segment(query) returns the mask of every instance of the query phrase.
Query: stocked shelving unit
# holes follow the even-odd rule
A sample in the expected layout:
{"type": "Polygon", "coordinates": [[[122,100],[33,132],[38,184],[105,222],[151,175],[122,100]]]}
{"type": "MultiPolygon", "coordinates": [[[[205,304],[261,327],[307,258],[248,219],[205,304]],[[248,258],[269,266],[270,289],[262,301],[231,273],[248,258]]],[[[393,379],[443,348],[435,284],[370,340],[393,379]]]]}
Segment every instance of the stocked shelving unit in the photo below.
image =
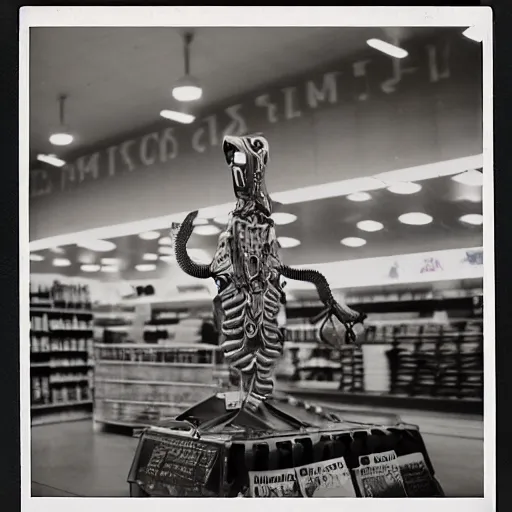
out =
{"type": "Polygon", "coordinates": [[[345,301],[358,310],[370,315],[366,325],[365,337],[359,348],[334,349],[321,343],[319,338],[318,327],[310,324],[309,319],[324,309],[320,301],[295,301],[287,305],[288,323],[286,333],[284,360],[278,371],[278,378],[295,386],[355,393],[376,393],[400,396],[457,399],[481,401],[483,397],[483,332],[481,290],[455,290],[444,294],[413,293],[360,297],[347,297],[345,301]],[[434,316],[422,318],[372,320],[372,313],[384,313],[405,314],[419,311],[424,315],[441,311],[462,312],[463,318],[446,316],[443,320],[436,320],[434,316]]]}
{"type": "Polygon", "coordinates": [[[30,300],[30,369],[31,391],[31,421],[33,425],[88,418],[92,416],[93,393],[93,317],[88,287],[55,283],[51,286],[31,287],[30,300]]]}
{"type": "Polygon", "coordinates": [[[95,395],[94,418],[96,428],[100,428],[104,425],[115,425],[133,428],[148,426],[159,420],[174,417],[191,405],[214,394],[220,387],[227,375],[220,359],[217,347],[200,344],[182,344],[176,343],[170,346],[164,346],[145,344],[96,344],[95,349],[96,370],[95,375],[95,395]]]}

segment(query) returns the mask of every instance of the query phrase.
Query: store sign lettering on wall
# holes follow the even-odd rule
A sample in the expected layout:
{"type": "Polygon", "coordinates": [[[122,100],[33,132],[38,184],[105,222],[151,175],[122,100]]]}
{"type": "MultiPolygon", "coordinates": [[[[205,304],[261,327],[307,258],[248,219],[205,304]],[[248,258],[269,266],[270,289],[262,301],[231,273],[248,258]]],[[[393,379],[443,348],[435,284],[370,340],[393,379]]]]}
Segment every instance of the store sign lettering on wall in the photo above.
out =
{"type": "Polygon", "coordinates": [[[322,108],[332,108],[338,105],[366,102],[380,96],[395,96],[408,87],[429,87],[452,78],[450,55],[450,42],[440,44],[428,44],[412,50],[406,64],[400,59],[393,59],[379,53],[370,58],[357,60],[294,85],[270,89],[244,101],[229,106],[200,120],[192,126],[182,127],[169,127],[127,140],[90,154],[79,157],[63,167],[60,173],[43,170],[33,170],[30,185],[32,197],[69,190],[86,183],[112,178],[127,173],[139,172],[160,166],[171,172],[182,154],[202,154],[220,145],[225,135],[240,135],[262,130],[271,125],[292,122],[322,108]]]}
{"type": "Polygon", "coordinates": [[[441,271],[444,269],[443,268],[438,258],[427,258],[425,259],[424,260],[423,265],[420,271],[420,273],[424,273],[441,271]]]}

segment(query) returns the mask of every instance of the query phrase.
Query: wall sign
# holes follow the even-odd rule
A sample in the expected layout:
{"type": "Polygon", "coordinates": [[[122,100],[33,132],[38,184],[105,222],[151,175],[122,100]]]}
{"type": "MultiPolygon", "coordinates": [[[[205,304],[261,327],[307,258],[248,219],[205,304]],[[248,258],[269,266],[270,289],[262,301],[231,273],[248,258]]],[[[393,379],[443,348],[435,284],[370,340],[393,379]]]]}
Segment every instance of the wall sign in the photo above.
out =
{"type": "Polygon", "coordinates": [[[410,59],[392,59],[381,53],[375,52],[369,57],[341,64],[319,75],[285,86],[264,91],[203,118],[191,127],[169,126],[78,157],[65,166],[59,174],[43,169],[36,169],[31,172],[30,189],[32,197],[50,194],[79,187],[88,182],[115,178],[127,173],[143,172],[153,167],[165,165],[168,173],[176,172],[181,156],[185,153],[202,154],[220,145],[225,134],[238,135],[264,129],[270,125],[281,125],[310,115],[320,109],[326,109],[342,104],[370,103],[383,100],[387,97],[409,93],[416,88],[435,87],[443,82],[456,79],[463,71],[452,55],[454,43],[448,40],[443,42],[426,43],[410,50],[410,59]]]}

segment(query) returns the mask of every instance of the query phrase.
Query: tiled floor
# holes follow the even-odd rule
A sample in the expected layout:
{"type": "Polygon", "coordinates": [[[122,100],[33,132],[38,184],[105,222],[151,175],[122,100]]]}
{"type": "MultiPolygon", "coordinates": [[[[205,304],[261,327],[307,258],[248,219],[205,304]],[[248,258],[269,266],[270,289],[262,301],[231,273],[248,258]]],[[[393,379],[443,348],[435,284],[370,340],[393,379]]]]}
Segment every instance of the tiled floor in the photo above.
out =
{"type": "MultiPolygon", "coordinates": [[[[130,494],[126,480],[138,440],[132,437],[114,434],[93,432],[91,420],[32,427],[32,496],[126,497],[130,494]]],[[[452,415],[434,415],[430,413],[403,413],[402,418],[406,421],[419,425],[438,478],[447,496],[466,497],[483,497],[483,424],[480,418],[459,417],[452,415]]]]}

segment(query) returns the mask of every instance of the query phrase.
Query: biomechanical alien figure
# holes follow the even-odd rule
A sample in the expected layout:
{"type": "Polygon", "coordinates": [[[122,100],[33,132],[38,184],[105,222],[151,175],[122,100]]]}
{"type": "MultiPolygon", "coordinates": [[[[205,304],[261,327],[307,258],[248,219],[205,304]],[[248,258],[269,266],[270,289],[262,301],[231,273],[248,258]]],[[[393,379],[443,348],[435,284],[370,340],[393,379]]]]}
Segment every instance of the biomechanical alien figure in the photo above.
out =
{"type": "Polygon", "coordinates": [[[225,136],[223,143],[224,155],[232,174],[233,186],[237,202],[226,227],[219,237],[217,249],[211,265],[201,265],[193,262],[187,253],[186,244],[192,233],[197,211],[190,213],[182,223],[176,238],[175,247],[177,261],[182,270],[191,276],[202,279],[214,278],[218,289],[218,294],[214,302],[221,329],[221,346],[226,362],[240,373],[245,392],[256,402],[263,400],[271,394],[273,389],[272,373],[278,360],[282,355],[284,340],[277,321],[282,291],[282,278],[310,282],[315,285],[321,300],[326,308],[322,315],[325,324],[330,321],[334,331],[344,336],[348,342],[356,341],[355,331],[361,331],[365,316],[335,301],[325,277],[317,271],[293,269],[283,264],[280,258],[274,223],[272,219],[272,202],[265,185],[265,170],[269,156],[268,142],[262,135],[258,135],[239,137],[225,136]]]}

